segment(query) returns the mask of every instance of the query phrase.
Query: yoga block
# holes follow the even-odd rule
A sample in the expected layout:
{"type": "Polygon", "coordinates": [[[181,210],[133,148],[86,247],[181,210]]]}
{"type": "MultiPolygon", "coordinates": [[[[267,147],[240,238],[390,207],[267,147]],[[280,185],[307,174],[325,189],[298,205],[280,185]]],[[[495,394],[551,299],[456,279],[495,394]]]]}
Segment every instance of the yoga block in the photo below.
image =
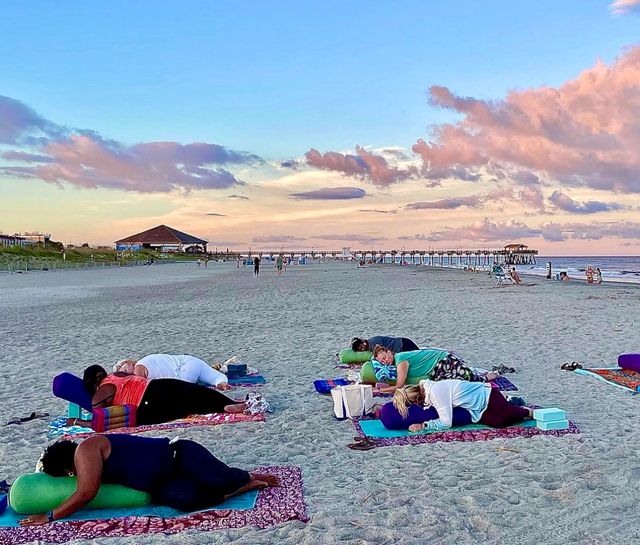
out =
{"type": "Polygon", "coordinates": [[[228,378],[234,378],[243,377],[247,375],[247,364],[243,363],[231,363],[233,364],[228,364],[227,369],[227,374],[228,378]]]}
{"type": "Polygon", "coordinates": [[[74,403],[69,402],[68,408],[68,412],[67,414],[68,418],[80,418],[81,416],[81,407],[78,405],[74,403]]]}
{"type": "Polygon", "coordinates": [[[543,409],[535,409],[533,413],[533,418],[539,422],[550,422],[564,420],[566,417],[565,411],[561,409],[557,408],[545,408],[543,409]]]}
{"type": "Polygon", "coordinates": [[[569,421],[565,419],[561,420],[551,421],[537,421],[537,428],[545,431],[556,430],[568,429],[569,425],[569,421]]]}

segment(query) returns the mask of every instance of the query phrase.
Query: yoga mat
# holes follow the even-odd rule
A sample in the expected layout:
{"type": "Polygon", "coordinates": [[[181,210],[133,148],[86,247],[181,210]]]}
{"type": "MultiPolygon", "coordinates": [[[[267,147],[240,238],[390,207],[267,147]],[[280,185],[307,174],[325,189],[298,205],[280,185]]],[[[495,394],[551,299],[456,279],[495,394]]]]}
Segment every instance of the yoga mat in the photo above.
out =
{"type": "Polygon", "coordinates": [[[507,377],[503,376],[499,376],[491,382],[497,386],[500,391],[516,391],[518,390],[517,386],[510,381],[507,377]]]}
{"type": "MultiPolygon", "coordinates": [[[[208,509],[187,513],[164,506],[148,505],[134,508],[94,509],[82,510],[65,519],[65,521],[86,521],[105,520],[114,518],[131,517],[149,517],[172,518],[212,510],[208,509]]],[[[258,495],[258,491],[252,491],[232,498],[219,505],[215,506],[215,510],[244,510],[254,508],[258,495]]],[[[18,521],[28,516],[27,515],[15,513],[11,508],[8,508],[0,517],[0,527],[19,527],[18,521]]]]}
{"type": "Polygon", "coordinates": [[[229,378],[227,382],[231,385],[258,385],[265,384],[266,380],[264,376],[260,375],[246,375],[246,376],[234,378],[229,378]]]}
{"type": "Polygon", "coordinates": [[[630,370],[624,369],[617,367],[599,368],[577,369],[574,371],[579,374],[592,377],[605,382],[616,387],[635,393],[640,392],[640,373],[630,370]]]}
{"type": "MultiPolygon", "coordinates": [[[[428,434],[437,432],[432,431],[410,432],[407,430],[390,430],[385,427],[380,420],[360,420],[360,426],[364,434],[369,437],[376,438],[386,438],[409,437],[428,434]]],[[[462,432],[472,430],[479,430],[494,429],[482,424],[468,424],[470,425],[461,426],[447,430],[451,432],[462,432]]],[[[518,424],[518,426],[525,427],[536,427],[536,420],[529,420],[518,424]]]]}
{"type": "Polygon", "coordinates": [[[370,437],[376,446],[382,447],[387,446],[412,445],[425,443],[446,442],[462,442],[481,441],[500,438],[507,439],[522,437],[532,437],[538,435],[552,435],[556,436],[574,433],[579,433],[579,429],[570,421],[568,429],[562,430],[543,431],[537,428],[534,420],[527,421],[505,428],[492,428],[479,424],[473,424],[438,432],[433,431],[413,433],[401,430],[387,430],[378,419],[374,420],[365,420],[353,421],[359,435],[363,437],[370,437]]]}
{"type": "Polygon", "coordinates": [[[303,494],[302,474],[299,467],[283,466],[257,468],[255,471],[276,475],[280,481],[280,486],[258,491],[254,507],[245,508],[217,506],[213,509],[187,514],[182,513],[177,516],[162,517],[146,514],[142,516],[135,515],[97,520],[63,520],[39,526],[13,527],[0,527],[0,545],[22,545],[30,542],[41,541],[49,543],[65,543],[74,539],[91,540],[106,537],[122,537],[157,533],[174,534],[186,531],[212,531],[224,529],[234,529],[249,526],[264,528],[296,519],[304,522],[308,520],[303,494]]]}
{"type": "MultiPolygon", "coordinates": [[[[160,424],[150,425],[144,425],[128,428],[119,428],[102,433],[109,434],[115,434],[119,433],[134,434],[150,431],[155,431],[185,428],[197,426],[212,426],[224,424],[229,424],[241,422],[261,422],[265,420],[265,414],[252,415],[221,413],[206,415],[195,415],[182,419],[160,424]]],[[[92,429],[76,426],[66,427],[66,417],[61,417],[54,420],[49,424],[48,435],[48,439],[61,438],[70,439],[84,437],[91,435],[95,433],[92,429]]]]}

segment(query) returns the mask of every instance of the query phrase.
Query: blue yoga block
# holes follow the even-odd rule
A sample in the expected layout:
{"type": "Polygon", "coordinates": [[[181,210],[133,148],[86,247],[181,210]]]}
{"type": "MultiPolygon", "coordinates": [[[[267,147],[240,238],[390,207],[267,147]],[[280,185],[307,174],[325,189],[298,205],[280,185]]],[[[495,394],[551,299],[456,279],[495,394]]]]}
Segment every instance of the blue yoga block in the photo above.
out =
{"type": "Polygon", "coordinates": [[[543,409],[535,409],[533,413],[534,419],[540,422],[549,422],[562,420],[566,420],[566,415],[564,410],[557,408],[545,408],[543,409]]]}
{"type": "Polygon", "coordinates": [[[537,421],[537,427],[542,430],[546,431],[568,429],[569,425],[569,421],[565,419],[561,420],[553,421],[537,421]]]}

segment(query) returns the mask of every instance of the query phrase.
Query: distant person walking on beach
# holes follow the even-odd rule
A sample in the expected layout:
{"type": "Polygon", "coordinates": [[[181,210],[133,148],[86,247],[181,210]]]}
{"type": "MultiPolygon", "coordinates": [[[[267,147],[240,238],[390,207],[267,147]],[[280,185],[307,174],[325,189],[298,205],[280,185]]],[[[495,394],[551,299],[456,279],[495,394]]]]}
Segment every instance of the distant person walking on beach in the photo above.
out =
{"type": "Polygon", "coordinates": [[[546,278],[548,279],[552,279],[552,263],[550,260],[547,264],[547,273],[546,278]]]}
{"type": "Polygon", "coordinates": [[[515,267],[512,267],[511,272],[510,270],[509,275],[516,284],[521,284],[522,280],[519,275],[515,267]]]}
{"type": "Polygon", "coordinates": [[[282,255],[278,255],[276,261],[276,265],[277,275],[279,276],[282,274],[283,270],[283,265],[284,263],[282,255]]]}
{"type": "Polygon", "coordinates": [[[594,280],[596,284],[601,284],[603,281],[601,269],[598,267],[596,267],[594,275],[594,280]]]}
{"type": "Polygon", "coordinates": [[[254,259],[254,275],[255,277],[259,277],[260,267],[260,259],[257,255],[254,259]]]}

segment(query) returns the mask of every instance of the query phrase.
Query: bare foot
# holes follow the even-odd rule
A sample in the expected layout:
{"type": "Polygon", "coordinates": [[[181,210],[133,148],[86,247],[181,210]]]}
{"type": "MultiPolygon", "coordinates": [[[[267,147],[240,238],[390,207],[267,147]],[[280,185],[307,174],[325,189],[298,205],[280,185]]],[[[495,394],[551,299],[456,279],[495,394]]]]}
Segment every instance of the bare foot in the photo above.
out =
{"type": "Polygon", "coordinates": [[[500,374],[495,372],[490,372],[485,375],[487,383],[496,379],[500,376],[500,374]]]}
{"type": "Polygon", "coordinates": [[[235,414],[240,413],[242,413],[246,407],[246,403],[238,403],[234,404],[231,404],[224,407],[224,411],[227,413],[235,414]]]}
{"type": "Polygon", "coordinates": [[[279,479],[275,476],[267,474],[250,473],[252,480],[254,480],[265,483],[269,486],[279,486],[279,479]]]}

